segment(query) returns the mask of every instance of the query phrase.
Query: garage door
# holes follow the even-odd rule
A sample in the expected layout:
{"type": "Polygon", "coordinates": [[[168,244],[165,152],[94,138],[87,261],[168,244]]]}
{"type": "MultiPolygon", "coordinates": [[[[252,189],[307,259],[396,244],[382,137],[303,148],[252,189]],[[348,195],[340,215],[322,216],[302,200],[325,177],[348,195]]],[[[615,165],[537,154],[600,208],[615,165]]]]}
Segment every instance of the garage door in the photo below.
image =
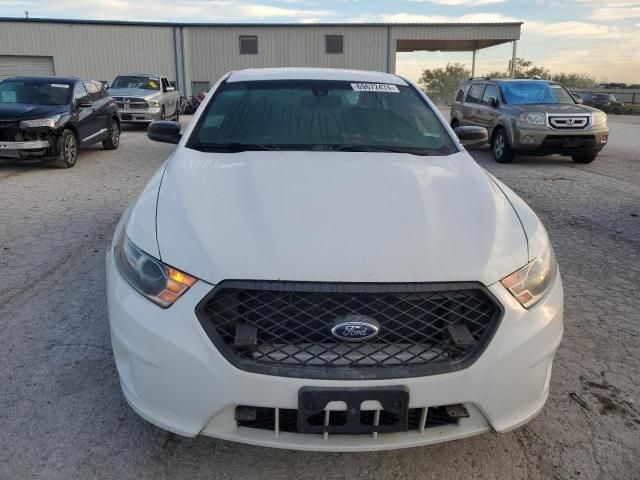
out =
{"type": "Polygon", "coordinates": [[[54,75],[54,68],[53,57],[41,56],[12,56],[0,55],[0,80],[13,76],[22,75],[54,75]]]}

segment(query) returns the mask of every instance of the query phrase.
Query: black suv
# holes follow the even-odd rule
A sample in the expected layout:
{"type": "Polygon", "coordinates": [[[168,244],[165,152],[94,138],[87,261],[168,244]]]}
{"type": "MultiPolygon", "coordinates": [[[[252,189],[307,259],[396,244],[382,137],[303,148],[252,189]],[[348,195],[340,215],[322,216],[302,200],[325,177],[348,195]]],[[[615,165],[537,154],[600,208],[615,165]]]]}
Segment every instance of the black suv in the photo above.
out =
{"type": "Polygon", "coordinates": [[[614,95],[606,93],[581,93],[580,96],[584,103],[586,105],[597,108],[603,111],[613,113],[624,114],[625,103],[617,99],[614,95]]]}
{"type": "Polygon", "coordinates": [[[61,77],[28,77],[12,77],[0,82],[0,158],[16,160],[45,161],[51,165],[62,168],[68,168],[75,165],[80,147],[102,142],[104,149],[115,149],[119,146],[120,128],[120,119],[116,103],[108,96],[101,82],[61,77]]]}

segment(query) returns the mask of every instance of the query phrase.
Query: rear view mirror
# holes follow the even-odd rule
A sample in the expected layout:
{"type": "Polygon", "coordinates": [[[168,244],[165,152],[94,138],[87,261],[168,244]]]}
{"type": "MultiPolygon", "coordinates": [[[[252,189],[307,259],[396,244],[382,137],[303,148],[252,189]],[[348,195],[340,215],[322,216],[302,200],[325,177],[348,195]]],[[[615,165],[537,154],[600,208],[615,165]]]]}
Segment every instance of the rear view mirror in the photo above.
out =
{"type": "Polygon", "coordinates": [[[488,143],[488,132],[486,128],[475,126],[464,126],[453,129],[462,144],[465,148],[469,149],[481,147],[488,143]]]}
{"type": "Polygon", "coordinates": [[[180,124],[178,122],[170,121],[153,121],[148,127],[147,132],[148,138],[152,140],[164,143],[177,144],[180,142],[181,136],[180,132],[181,128],[180,124]]]}

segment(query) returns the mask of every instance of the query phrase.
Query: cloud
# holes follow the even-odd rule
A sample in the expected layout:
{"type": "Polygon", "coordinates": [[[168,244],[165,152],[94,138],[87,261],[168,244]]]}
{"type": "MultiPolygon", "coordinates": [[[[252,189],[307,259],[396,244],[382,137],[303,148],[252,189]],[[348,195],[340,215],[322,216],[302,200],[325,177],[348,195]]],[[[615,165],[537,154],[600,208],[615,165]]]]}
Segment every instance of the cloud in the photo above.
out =
{"type": "MultiPolygon", "coordinates": [[[[133,2],[126,0],[94,0],[88,11],[86,0],[59,0],[55,2],[43,2],[35,0],[22,1],[17,15],[22,16],[23,10],[30,10],[30,17],[55,18],[83,18],[121,20],[141,20],[141,12],[144,12],[142,16],[145,21],[227,21],[231,20],[251,22],[256,20],[285,19],[304,20],[308,18],[332,17],[336,13],[326,9],[304,8],[294,8],[294,4],[289,3],[286,7],[276,6],[268,4],[228,0],[185,0],[177,4],[168,0],[140,0],[133,2]]],[[[0,0],[0,6],[14,3],[0,0]]]]}
{"type": "Polygon", "coordinates": [[[450,6],[463,6],[472,7],[485,5],[492,4],[503,3],[507,0],[409,0],[410,2],[419,3],[431,3],[439,5],[450,6]]]}
{"type": "Polygon", "coordinates": [[[468,14],[460,16],[428,15],[405,13],[398,13],[379,16],[378,21],[393,23],[469,23],[518,22],[518,19],[499,13],[484,13],[468,14]]]}
{"type": "Polygon", "coordinates": [[[625,5],[623,6],[598,8],[593,11],[589,18],[594,20],[603,21],[617,20],[640,17],[640,4],[635,5],[625,5]]]}

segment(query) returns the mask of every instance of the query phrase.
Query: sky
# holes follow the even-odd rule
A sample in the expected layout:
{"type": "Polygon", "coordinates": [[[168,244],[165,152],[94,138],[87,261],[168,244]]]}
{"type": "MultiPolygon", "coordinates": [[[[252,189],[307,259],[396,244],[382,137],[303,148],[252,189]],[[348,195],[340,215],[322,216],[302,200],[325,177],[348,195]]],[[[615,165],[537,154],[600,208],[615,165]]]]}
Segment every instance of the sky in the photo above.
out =
{"type": "MultiPolygon", "coordinates": [[[[600,81],[640,83],[640,0],[312,0],[90,0],[0,0],[0,16],[24,17],[26,9],[32,18],[49,18],[199,22],[485,22],[524,21],[518,55],[548,68],[554,73],[565,72],[588,73],[600,81]]],[[[463,62],[470,68],[472,53],[428,52],[398,53],[396,71],[416,80],[423,69],[445,66],[447,62],[463,62]]],[[[502,45],[483,50],[477,56],[477,74],[506,69],[511,55],[511,45],[502,45]]]]}

